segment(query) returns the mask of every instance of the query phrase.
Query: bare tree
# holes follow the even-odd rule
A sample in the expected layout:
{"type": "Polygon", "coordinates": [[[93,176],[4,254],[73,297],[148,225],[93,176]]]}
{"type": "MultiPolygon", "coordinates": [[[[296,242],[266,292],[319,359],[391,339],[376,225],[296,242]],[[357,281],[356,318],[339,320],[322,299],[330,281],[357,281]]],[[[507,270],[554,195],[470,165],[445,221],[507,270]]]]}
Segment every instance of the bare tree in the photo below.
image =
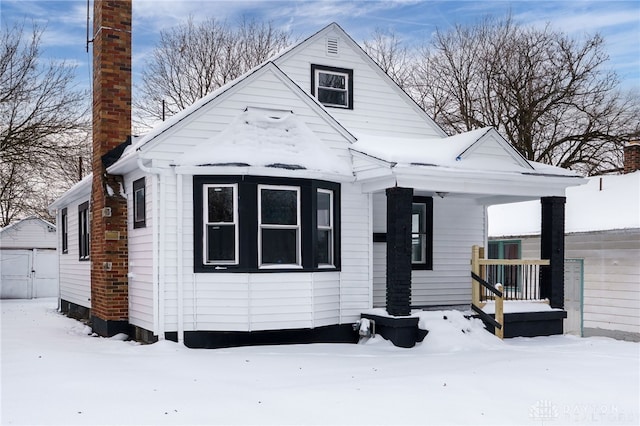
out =
{"type": "Polygon", "coordinates": [[[142,82],[138,89],[138,95],[134,102],[141,126],[147,126],[160,119],[165,115],[170,116],[183,109],[202,97],[236,78],[264,61],[288,45],[290,40],[289,33],[277,29],[270,23],[265,23],[244,19],[234,29],[227,22],[209,19],[196,23],[191,16],[187,22],[160,33],[160,39],[142,73],[142,82]]]}
{"type": "Polygon", "coordinates": [[[395,80],[398,67],[410,71],[410,76],[401,85],[446,131],[452,134],[492,125],[528,159],[575,170],[587,175],[617,171],[621,168],[623,147],[626,141],[640,134],[640,105],[638,93],[621,93],[616,74],[606,68],[608,59],[602,37],[596,34],[579,41],[549,27],[541,29],[518,25],[508,16],[502,20],[487,18],[476,25],[464,26],[459,25],[448,31],[437,31],[430,42],[418,48],[414,64],[405,64],[405,59],[413,56],[404,53],[401,60],[394,61],[392,52],[402,50],[393,42],[390,46],[380,42],[380,33],[374,33],[372,42],[365,42],[365,48],[395,80]]]}
{"type": "Polygon", "coordinates": [[[88,98],[86,93],[73,89],[74,69],[63,62],[44,63],[41,57],[40,44],[43,30],[34,25],[30,34],[25,32],[23,24],[10,27],[3,26],[0,35],[0,226],[5,226],[14,220],[33,214],[47,216],[46,205],[76,178],[71,178],[69,170],[77,167],[78,156],[87,156],[89,151],[86,112],[88,108],[88,98]]]}
{"type": "Polygon", "coordinates": [[[410,52],[407,47],[403,45],[400,39],[395,31],[381,28],[376,28],[372,34],[371,39],[363,41],[363,48],[368,55],[372,57],[383,70],[402,88],[407,88],[412,72],[414,65],[410,52]]]}

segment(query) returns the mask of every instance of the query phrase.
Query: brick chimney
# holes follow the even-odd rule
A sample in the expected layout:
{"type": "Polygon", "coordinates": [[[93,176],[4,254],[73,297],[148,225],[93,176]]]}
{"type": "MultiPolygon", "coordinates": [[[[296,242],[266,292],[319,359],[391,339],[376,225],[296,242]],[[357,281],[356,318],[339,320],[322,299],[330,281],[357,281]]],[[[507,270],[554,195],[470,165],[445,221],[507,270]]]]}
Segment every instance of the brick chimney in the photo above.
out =
{"type": "Polygon", "coordinates": [[[634,172],[640,170],[640,140],[631,140],[624,148],[624,172],[625,174],[634,172]]]}
{"type": "Polygon", "coordinates": [[[109,337],[121,332],[128,333],[128,288],[127,207],[122,176],[107,175],[102,156],[125,141],[131,133],[131,56],[132,0],[94,0],[93,49],[93,144],[92,167],[93,174],[91,204],[91,314],[93,331],[100,335],[109,337]]]}

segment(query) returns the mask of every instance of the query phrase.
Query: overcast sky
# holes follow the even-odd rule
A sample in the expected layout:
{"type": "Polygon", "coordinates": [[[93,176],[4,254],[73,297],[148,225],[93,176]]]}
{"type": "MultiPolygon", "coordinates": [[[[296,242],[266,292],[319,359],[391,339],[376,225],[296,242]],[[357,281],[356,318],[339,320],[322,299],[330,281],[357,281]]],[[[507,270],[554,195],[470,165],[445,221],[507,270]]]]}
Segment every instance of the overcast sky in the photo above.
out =
{"type": "MultiPolygon", "coordinates": [[[[376,27],[395,30],[407,44],[424,42],[437,29],[446,29],[458,24],[474,23],[487,15],[502,17],[510,11],[517,22],[542,27],[548,23],[572,36],[580,38],[600,32],[605,38],[611,66],[618,74],[624,88],[640,88],[640,2],[635,0],[623,1],[417,1],[407,0],[383,1],[354,1],[338,0],[316,1],[286,1],[264,0],[242,1],[194,0],[133,0],[133,64],[134,80],[139,76],[146,59],[157,41],[160,31],[185,21],[190,14],[197,20],[208,17],[213,17],[234,23],[243,16],[272,21],[276,26],[290,31],[294,39],[303,39],[332,22],[337,22],[359,43],[368,38],[376,27]]],[[[91,53],[86,51],[87,0],[38,1],[34,0],[0,0],[0,18],[3,25],[12,25],[16,22],[35,22],[47,28],[43,38],[44,57],[59,60],[63,59],[76,66],[79,84],[88,88],[91,53]]]]}

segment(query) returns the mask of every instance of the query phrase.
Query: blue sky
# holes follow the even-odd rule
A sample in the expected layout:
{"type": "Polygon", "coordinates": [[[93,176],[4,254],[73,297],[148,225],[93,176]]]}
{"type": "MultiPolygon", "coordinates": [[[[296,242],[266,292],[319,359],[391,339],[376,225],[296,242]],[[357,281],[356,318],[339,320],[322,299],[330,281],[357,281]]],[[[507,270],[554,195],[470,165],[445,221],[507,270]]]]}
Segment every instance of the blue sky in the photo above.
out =
{"type": "MultiPolygon", "coordinates": [[[[133,64],[135,81],[158,38],[159,31],[182,22],[190,15],[197,19],[208,17],[226,20],[232,23],[245,16],[272,21],[278,27],[290,30],[294,39],[303,39],[333,21],[338,22],[358,43],[368,38],[376,27],[394,30],[408,44],[424,42],[437,29],[446,29],[458,24],[472,23],[487,15],[503,16],[510,11],[517,22],[542,27],[548,23],[572,36],[579,38],[599,32],[605,37],[611,67],[617,72],[625,89],[640,88],[640,2],[636,1],[453,1],[414,1],[410,0],[366,1],[327,0],[323,1],[287,1],[265,0],[242,1],[194,0],[133,0],[133,64]]],[[[26,20],[29,25],[33,21],[47,28],[42,41],[44,51],[42,57],[65,61],[76,66],[79,85],[88,88],[91,55],[86,50],[87,0],[38,1],[34,0],[0,0],[0,19],[3,26],[26,20]]]]}

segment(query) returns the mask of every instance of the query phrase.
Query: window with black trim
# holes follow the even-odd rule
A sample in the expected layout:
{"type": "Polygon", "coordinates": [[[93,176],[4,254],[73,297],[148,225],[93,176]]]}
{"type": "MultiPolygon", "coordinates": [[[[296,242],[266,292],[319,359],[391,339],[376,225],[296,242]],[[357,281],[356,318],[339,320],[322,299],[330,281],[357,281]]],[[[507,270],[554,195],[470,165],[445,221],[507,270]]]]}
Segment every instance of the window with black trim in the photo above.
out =
{"type": "Polygon", "coordinates": [[[326,181],[248,176],[194,176],[194,272],[216,272],[323,271],[340,269],[339,233],[339,184],[326,181]]]}
{"type": "Polygon", "coordinates": [[[258,224],[259,228],[258,239],[258,261],[259,267],[280,267],[284,266],[295,267],[301,267],[300,197],[300,188],[291,186],[258,185],[258,224]]]}
{"type": "Polygon", "coordinates": [[[203,215],[204,254],[203,263],[210,265],[234,265],[238,263],[238,233],[237,184],[232,184],[203,185],[204,210],[203,215]]]}
{"type": "Polygon", "coordinates": [[[422,269],[431,270],[433,262],[432,258],[433,244],[433,201],[431,197],[414,197],[412,205],[412,269],[422,269]]]}
{"type": "Polygon", "coordinates": [[[353,70],[312,64],[311,67],[311,89],[312,95],[316,97],[320,103],[326,106],[350,109],[353,109],[353,70]]]}
{"type": "Polygon", "coordinates": [[[333,251],[334,245],[334,226],[333,222],[334,214],[334,191],[327,189],[317,189],[316,196],[317,200],[316,207],[316,225],[317,229],[316,246],[316,262],[319,267],[330,267],[334,266],[334,255],[333,251]]]}
{"type": "Polygon", "coordinates": [[[89,205],[88,201],[79,205],[78,210],[78,214],[79,218],[78,222],[79,226],[79,260],[89,260],[90,256],[90,226],[89,205]]]}
{"type": "Polygon", "coordinates": [[[68,251],[68,212],[67,208],[63,208],[61,212],[61,237],[62,253],[67,255],[68,251]]]}
{"type": "Polygon", "coordinates": [[[146,225],[146,192],[145,178],[141,178],[133,182],[133,228],[144,228],[146,225]]]}

